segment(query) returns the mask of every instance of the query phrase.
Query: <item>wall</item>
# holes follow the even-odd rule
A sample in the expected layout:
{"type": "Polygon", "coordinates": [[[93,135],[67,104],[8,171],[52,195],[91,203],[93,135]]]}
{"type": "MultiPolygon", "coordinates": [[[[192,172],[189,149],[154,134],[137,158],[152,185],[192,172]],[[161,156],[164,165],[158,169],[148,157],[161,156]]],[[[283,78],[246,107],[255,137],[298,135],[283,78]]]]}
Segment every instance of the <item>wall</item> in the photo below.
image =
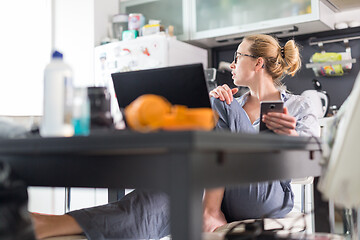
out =
{"type": "Polygon", "coordinates": [[[0,111],[0,115],[38,115],[42,114],[43,88],[43,69],[50,59],[50,45],[51,41],[50,26],[51,1],[45,0],[34,0],[30,1],[24,0],[2,0],[0,3],[0,29],[1,33],[0,44],[0,111]]]}
{"type": "Polygon", "coordinates": [[[30,1],[22,0],[1,0],[0,5],[0,27],[2,35],[0,47],[0,66],[1,70],[0,81],[1,86],[0,93],[0,102],[4,103],[0,107],[0,115],[7,115],[16,116],[42,115],[43,93],[43,74],[45,66],[50,61],[51,51],[51,6],[54,2],[55,23],[54,46],[64,53],[64,60],[72,66],[74,73],[74,81],[77,86],[92,85],[94,81],[94,71],[93,48],[100,43],[101,39],[107,36],[108,17],[118,13],[119,5],[119,0],[78,0],[74,1],[68,0],[34,0],[30,1]]]}
{"type": "Polygon", "coordinates": [[[80,0],[75,1],[69,0],[56,1],[55,2],[55,48],[61,51],[64,55],[64,61],[68,63],[72,67],[74,76],[73,77],[74,84],[77,86],[82,86],[92,84],[94,80],[93,77],[93,48],[95,44],[94,37],[94,1],[80,0]]]}
{"type": "MultiPolygon", "coordinates": [[[[78,0],[74,1],[70,0],[55,0],[54,13],[55,18],[54,47],[64,53],[64,61],[68,63],[72,68],[74,73],[74,86],[88,86],[94,84],[94,46],[98,45],[103,38],[107,36],[107,29],[109,17],[118,13],[118,0],[108,0],[104,1],[98,0],[78,0]]],[[[65,192],[64,188],[53,188],[31,187],[29,190],[29,210],[43,213],[58,214],[64,213],[65,209],[65,192]]],[[[103,204],[107,203],[107,189],[79,188],[72,188],[71,193],[71,210],[103,204]]],[[[41,88],[40,97],[42,94],[42,74],[37,88],[41,88]]],[[[42,108],[42,100],[37,107],[42,108]]]]}
{"type": "Polygon", "coordinates": [[[94,35],[95,33],[95,46],[101,45],[100,44],[101,40],[103,40],[108,34],[109,21],[112,21],[112,16],[118,14],[119,12],[120,5],[119,4],[119,0],[105,0],[107,1],[99,0],[94,0],[94,16],[95,20],[94,24],[95,30],[94,35]]]}
{"type": "MultiPolygon", "coordinates": [[[[303,47],[302,55],[303,61],[303,66],[300,72],[293,78],[287,77],[284,81],[290,91],[299,94],[307,89],[313,89],[312,79],[317,79],[321,84],[323,89],[329,94],[330,98],[330,105],[335,105],[338,107],[340,107],[350,93],[353,86],[355,80],[359,72],[360,68],[360,40],[353,40],[349,42],[352,52],[352,58],[356,58],[357,63],[353,64],[351,72],[342,76],[336,77],[315,77],[312,69],[305,68],[305,64],[308,63],[312,55],[316,52],[320,52],[319,46],[309,46],[307,40],[300,40],[299,42],[303,47]]],[[[345,46],[343,42],[336,43],[326,44],[325,43],[324,48],[326,52],[345,52],[345,46]]],[[[336,36],[340,38],[340,35],[336,36]]]]}
{"type": "Polygon", "coordinates": [[[64,53],[64,60],[73,68],[74,76],[74,82],[75,86],[88,86],[94,84],[94,47],[100,44],[101,40],[107,36],[108,22],[111,16],[118,13],[119,5],[118,0],[108,0],[104,1],[98,0],[79,0],[75,1],[69,0],[57,0],[55,2],[56,20],[55,47],[64,53]]]}
{"type": "MultiPolygon", "coordinates": [[[[316,52],[320,51],[319,46],[309,46],[309,39],[312,37],[316,37],[319,39],[328,39],[339,38],[349,36],[359,36],[360,27],[355,28],[350,28],[343,30],[337,30],[313,34],[311,35],[295,36],[294,38],[302,47],[301,53],[302,55],[302,62],[303,66],[299,73],[294,78],[287,77],[283,80],[290,91],[296,94],[299,94],[308,89],[314,89],[311,80],[315,78],[319,80],[322,85],[323,90],[327,91],[330,97],[331,105],[341,106],[341,105],[349,94],[351,90],[357,75],[360,69],[360,40],[351,40],[349,44],[352,50],[352,57],[357,59],[357,63],[353,65],[352,69],[350,73],[340,77],[316,77],[311,69],[306,69],[304,64],[309,63],[310,57],[316,52]]],[[[216,48],[212,50],[213,57],[212,62],[212,66],[216,68],[221,60],[231,62],[233,59],[233,55],[238,45],[233,45],[224,47],[216,48]]],[[[337,43],[325,44],[324,49],[329,52],[341,52],[345,51],[345,47],[344,43],[341,42],[337,43]]],[[[283,45],[287,39],[280,39],[283,45]]],[[[229,81],[233,81],[230,78],[229,81]]]]}

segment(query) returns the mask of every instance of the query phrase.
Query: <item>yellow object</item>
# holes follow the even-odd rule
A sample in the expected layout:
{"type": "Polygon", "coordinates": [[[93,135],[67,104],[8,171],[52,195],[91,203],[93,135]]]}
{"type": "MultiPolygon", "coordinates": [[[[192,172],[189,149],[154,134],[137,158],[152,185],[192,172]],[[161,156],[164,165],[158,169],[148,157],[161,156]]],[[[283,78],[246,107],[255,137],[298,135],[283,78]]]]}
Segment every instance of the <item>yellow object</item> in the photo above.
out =
{"type": "Polygon", "coordinates": [[[139,131],[146,132],[160,129],[167,130],[212,130],[215,126],[215,116],[213,110],[210,108],[197,108],[191,109],[181,105],[176,105],[172,106],[166,99],[160,96],[151,94],[147,94],[139,97],[128,106],[125,109],[125,117],[128,125],[133,129],[139,131]]]}
{"type": "Polygon", "coordinates": [[[142,36],[145,36],[155,34],[161,31],[161,27],[160,24],[148,24],[142,27],[142,36]]]}
{"type": "Polygon", "coordinates": [[[312,13],[311,4],[309,4],[306,9],[306,13],[308,14],[312,13]]]}
{"type": "MultiPolygon", "coordinates": [[[[342,55],[338,53],[328,52],[324,52],[326,53],[315,53],[312,57],[312,62],[317,63],[325,62],[340,61],[342,60],[342,55]]],[[[341,64],[337,64],[333,65],[329,64],[329,65],[318,68],[316,71],[323,76],[342,76],[344,73],[343,69],[341,64]]]]}

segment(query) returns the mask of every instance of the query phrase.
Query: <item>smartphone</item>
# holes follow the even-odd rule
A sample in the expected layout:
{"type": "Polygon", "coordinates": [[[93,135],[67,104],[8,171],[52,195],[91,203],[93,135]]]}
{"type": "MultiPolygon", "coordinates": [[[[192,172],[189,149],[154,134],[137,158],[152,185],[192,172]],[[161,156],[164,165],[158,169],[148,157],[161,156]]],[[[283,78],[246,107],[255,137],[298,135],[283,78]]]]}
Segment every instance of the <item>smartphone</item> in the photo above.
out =
{"type": "Polygon", "coordinates": [[[270,130],[266,127],[266,125],[262,120],[262,116],[270,112],[276,112],[283,113],[283,102],[279,100],[280,101],[264,101],[260,102],[260,132],[272,132],[270,133],[274,132],[270,130]]]}

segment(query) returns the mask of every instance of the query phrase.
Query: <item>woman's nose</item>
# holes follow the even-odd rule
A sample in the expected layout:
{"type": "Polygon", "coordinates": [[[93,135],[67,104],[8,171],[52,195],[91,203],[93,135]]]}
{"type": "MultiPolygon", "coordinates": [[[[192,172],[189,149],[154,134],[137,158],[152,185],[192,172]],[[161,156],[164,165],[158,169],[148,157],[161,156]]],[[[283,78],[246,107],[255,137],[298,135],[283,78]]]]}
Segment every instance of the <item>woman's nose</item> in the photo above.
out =
{"type": "Polygon", "coordinates": [[[231,70],[232,69],[235,69],[235,65],[234,60],[230,65],[231,70]]]}

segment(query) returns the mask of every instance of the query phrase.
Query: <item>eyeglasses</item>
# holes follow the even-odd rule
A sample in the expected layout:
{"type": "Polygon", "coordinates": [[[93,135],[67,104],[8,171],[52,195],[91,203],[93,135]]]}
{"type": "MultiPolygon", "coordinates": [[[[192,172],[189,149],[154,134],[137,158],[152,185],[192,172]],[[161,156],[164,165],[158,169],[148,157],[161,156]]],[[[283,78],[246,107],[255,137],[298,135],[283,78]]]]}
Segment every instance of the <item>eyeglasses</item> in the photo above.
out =
{"type": "Polygon", "coordinates": [[[234,62],[236,65],[238,56],[245,56],[253,58],[257,58],[257,57],[253,55],[245,54],[239,52],[235,52],[234,55],[234,62]]]}

